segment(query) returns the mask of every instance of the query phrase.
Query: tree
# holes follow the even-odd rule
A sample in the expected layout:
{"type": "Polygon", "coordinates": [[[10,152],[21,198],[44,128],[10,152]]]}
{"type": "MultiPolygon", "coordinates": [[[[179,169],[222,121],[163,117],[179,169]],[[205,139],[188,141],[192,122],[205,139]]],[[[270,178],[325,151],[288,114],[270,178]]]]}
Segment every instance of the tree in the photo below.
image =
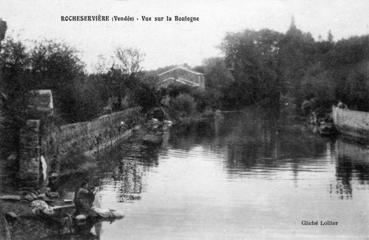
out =
{"type": "MultiPolygon", "coordinates": [[[[4,41],[6,31],[7,29],[7,25],[5,21],[3,21],[0,17],[0,53],[2,48],[1,46],[3,39],[4,41]]],[[[0,98],[3,98],[2,76],[2,72],[0,68],[0,94],[1,94],[0,98]]],[[[3,126],[4,117],[1,111],[1,107],[2,107],[0,104],[0,128],[4,127],[3,126]]],[[[0,100],[1,103],[3,101],[1,100],[0,100]]]]}
{"type": "Polygon", "coordinates": [[[131,48],[117,48],[114,53],[115,57],[115,62],[107,73],[103,75],[103,80],[105,84],[105,89],[104,91],[113,104],[113,110],[120,110],[131,105],[138,104],[142,104],[145,109],[156,103],[153,99],[156,99],[154,91],[154,84],[155,78],[151,76],[142,73],[142,68],[141,64],[143,60],[144,54],[137,49],[131,48]]]}
{"type": "Polygon", "coordinates": [[[280,46],[278,68],[279,73],[280,77],[283,82],[282,84],[283,88],[282,90],[283,94],[293,98],[295,102],[298,106],[301,104],[299,96],[299,92],[301,89],[301,80],[306,72],[306,68],[315,61],[314,57],[315,51],[315,43],[310,33],[304,33],[296,27],[294,20],[292,20],[291,25],[287,32],[282,38],[280,42],[280,46]]]}
{"type": "Polygon", "coordinates": [[[35,89],[51,89],[53,92],[54,102],[59,115],[68,122],[79,121],[79,113],[75,111],[76,98],[74,98],[76,89],[75,85],[80,79],[84,78],[84,65],[77,55],[77,50],[65,44],[52,41],[37,42],[36,45],[30,52],[31,68],[32,77],[35,89]]]}
{"type": "Polygon", "coordinates": [[[29,67],[29,56],[25,46],[21,42],[8,38],[2,44],[2,48],[0,52],[0,61],[1,83],[2,90],[7,97],[5,102],[3,104],[2,109],[5,119],[3,123],[5,129],[1,136],[5,136],[7,137],[6,141],[1,141],[3,147],[9,151],[14,151],[18,149],[17,147],[19,142],[19,130],[25,124],[26,112],[28,101],[28,93],[32,86],[32,83],[27,76],[29,67]]]}
{"type": "Polygon", "coordinates": [[[333,36],[331,30],[328,31],[327,41],[331,43],[333,43],[333,36]]]}
{"type": "Polygon", "coordinates": [[[138,49],[130,48],[117,48],[115,52],[115,57],[118,59],[117,66],[123,73],[131,74],[139,73],[142,69],[141,63],[142,63],[144,56],[138,49]]]}
{"type": "Polygon", "coordinates": [[[7,25],[6,21],[3,21],[0,17],[0,52],[1,50],[1,42],[4,40],[6,31],[7,29],[7,25]]]}
{"type": "Polygon", "coordinates": [[[232,74],[235,80],[233,87],[240,88],[243,90],[241,91],[236,90],[232,93],[237,95],[231,98],[238,98],[238,105],[256,104],[262,101],[270,104],[279,105],[280,83],[277,66],[280,46],[279,45],[282,34],[268,29],[257,31],[247,30],[241,33],[229,34],[226,36],[222,44],[222,49],[225,54],[225,61],[228,67],[232,69],[232,74]]]}
{"type": "Polygon", "coordinates": [[[219,89],[224,85],[234,80],[231,72],[227,67],[224,58],[218,58],[209,58],[204,60],[203,63],[203,72],[205,76],[206,82],[206,88],[215,89],[219,89]]]}
{"type": "Polygon", "coordinates": [[[234,80],[231,71],[227,67],[224,58],[210,58],[204,60],[202,70],[204,74],[206,81],[206,98],[209,99],[209,104],[214,108],[221,108],[223,104],[222,105],[222,100],[225,94],[224,89],[228,87],[234,80]]]}
{"type": "Polygon", "coordinates": [[[79,121],[87,121],[97,117],[103,112],[103,108],[106,102],[103,98],[102,94],[101,79],[95,75],[90,75],[77,78],[74,84],[74,89],[72,93],[75,100],[75,102],[72,110],[75,114],[75,118],[79,121]]]}
{"type": "Polygon", "coordinates": [[[326,105],[330,108],[332,103],[334,103],[336,86],[334,79],[331,72],[325,68],[321,63],[315,63],[307,68],[307,70],[301,81],[301,85],[300,98],[306,100],[314,99],[316,103],[322,106],[326,105]]]}

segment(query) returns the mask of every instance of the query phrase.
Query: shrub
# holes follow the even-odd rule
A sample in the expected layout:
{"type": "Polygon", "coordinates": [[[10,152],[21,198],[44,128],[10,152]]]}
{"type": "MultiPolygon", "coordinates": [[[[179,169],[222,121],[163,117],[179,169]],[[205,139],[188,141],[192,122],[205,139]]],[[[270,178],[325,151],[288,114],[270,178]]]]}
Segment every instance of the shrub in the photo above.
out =
{"type": "Polygon", "coordinates": [[[171,100],[170,104],[171,106],[174,110],[185,114],[188,115],[193,114],[196,109],[196,103],[193,97],[188,94],[181,94],[171,100]]]}

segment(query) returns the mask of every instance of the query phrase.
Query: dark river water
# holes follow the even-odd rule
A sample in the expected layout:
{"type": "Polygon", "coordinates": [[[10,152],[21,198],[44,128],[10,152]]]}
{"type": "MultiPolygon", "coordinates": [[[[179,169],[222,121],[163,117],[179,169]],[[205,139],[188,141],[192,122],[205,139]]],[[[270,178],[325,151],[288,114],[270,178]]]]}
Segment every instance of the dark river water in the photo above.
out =
{"type": "MultiPolygon", "coordinates": [[[[91,177],[99,184],[97,197],[102,208],[118,209],[124,213],[125,218],[112,222],[104,222],[93,227],[90,234],[59,239],[102,239],[106,240],[135,239],[322,239],[369,239],[369,148],[341,139],[326,139],[315,135],[305,126],[281,117],[246,111],[234,113],[225,113],[217,117],[215,121],[201,124],[185,129],[173,129],[160,148],[149,147],[136,143],[126,143],[107,156],[101,157],[98,167],[91,177]],[[318,225],[303,225],[303,221],[318,221],[318,225]],[[320,225],[322,221],[338,222],[338,225],[320,225]]],[[[66,184],[65,188],[75,186],[75,182],[66,184]]]]}

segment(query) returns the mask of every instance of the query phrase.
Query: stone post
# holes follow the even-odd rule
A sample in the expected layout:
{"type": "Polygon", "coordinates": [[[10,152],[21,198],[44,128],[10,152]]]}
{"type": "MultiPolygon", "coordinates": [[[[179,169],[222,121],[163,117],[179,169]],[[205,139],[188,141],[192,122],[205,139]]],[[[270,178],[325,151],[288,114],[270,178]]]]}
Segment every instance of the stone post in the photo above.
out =
{"type": "Polygon", "coordinates": [[[47,173],[46,169],[42,169],[41,159],[46,159],[46,167],[50,164],[48,160],[54,155],[55,142],[52,136],[56,134],[52,134],[54,125],[52,117],[54,111],[52,94],[51,90],[33,90],[30,94],[28,109],[28,114],[31,119],[27,120],[25,126],[20,133],[20,145],[19,168],[19,178],[21,181],[23,186],[31,186],[35,187],[39,185],[46,176],[43,176],[42,173],[47,173]]]}
{"type": "Polygon", "coordinates": [[[40,120],[27,120],[25,127],[21,129],[20,136],[20,150],[19,173],[19,177],[22,182],[22,185],[31,186],[38,185],[40,178],[40,160],[41,156],[40,141],[40,120]]]}

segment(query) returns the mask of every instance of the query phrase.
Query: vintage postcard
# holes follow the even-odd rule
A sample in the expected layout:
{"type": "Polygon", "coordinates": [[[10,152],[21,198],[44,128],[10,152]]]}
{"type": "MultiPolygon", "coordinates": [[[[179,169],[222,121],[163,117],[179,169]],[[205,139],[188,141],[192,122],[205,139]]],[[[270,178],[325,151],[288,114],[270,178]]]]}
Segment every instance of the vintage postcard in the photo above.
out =
{"type": "Polygon", "coordinates": [[[367,0],[142,0],[0,0],[0,240],[81,239],[119,240],[123,239],[150,240],[341,239],[369,239],[369,20],[367,0]]]}

